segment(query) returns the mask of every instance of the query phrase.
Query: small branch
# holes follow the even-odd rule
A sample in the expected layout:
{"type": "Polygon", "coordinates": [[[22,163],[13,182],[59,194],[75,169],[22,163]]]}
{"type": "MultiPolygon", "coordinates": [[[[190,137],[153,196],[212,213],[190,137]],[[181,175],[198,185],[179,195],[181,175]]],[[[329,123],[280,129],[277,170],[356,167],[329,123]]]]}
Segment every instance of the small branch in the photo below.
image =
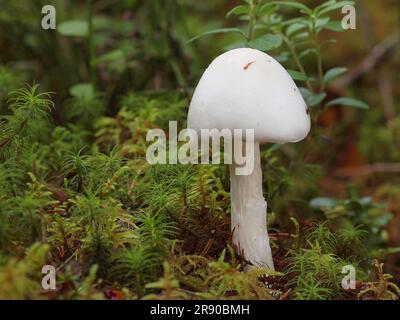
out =
{"type": "Polygon", "coordinates": [[[320,92],[324,91],[325,87],[323,79],[324,74],[323,69],[323,63],[322,59],[321,48],[319,44],[318,43],[318,34],[316,30],[316,22],[317,24],[316,18],[313,18],[311,33],[314,45],[316,51],[317,61],[318,70],[319,88],[319,92],[320,92]]]}
{"type": "Polygon", "coordinates": [[[248,26],[247,39],[248,42],[252,40],[253,40],[254,32],[254,28],[256,23],[256,19],[255,10],[259,4],[259,1],[251,1],[250,4],[250,12],[249,14],[250,18],[248,26]]]}
{"type": "Polygon", "coordinates": [[[374,174],[379,173],[400,173],[400,163],[374,163],[376,164],[372,164],[353,168],[346,168],[338,169],[335,173],[336,176],[341,177],[349,177],[362,176],[374,174]]]}
{"type": "Polygon", "coordinates": [[[378,80],[379,89],[382,101],[383,111],[385,117],[388,122],[392,120],[396,117],[396,112],[395,103],[393,95],[393,89],[392,85],[391,76],[386,68],[382,68],[379,74],[379,82],[378,80]]]}
{"type": "Polygon", "coordinates": [[[284,35],[282,34],[284,41],[286,44],[294,59],[296,64],[300,71],[302,73],[307,77],[306,84],[307,88],[312,92],[314,92],[313,87],[312,87],[307,75],[306,71],[300,60],[300,59],[295,49],[288,38],[284,35]]]}
{"type": "Polygon", "coordinates": [[[288,233],[269,233],[269,238],[273,240],[279,240],[280,237],[288,237],[292,234],[288,233]]]}
{"type": "Polygon", "coordinates": [[[288,300],[291,292],[292,290],[291,288],[287,290],[279,299],[280,300],[288,300]]]}
{"type": "Polygon", "coordinates": [[[87,21],[88,25],[88,37],[87,39],[89,51],[89,64],[90,76],[92,84],[95,85],[97,76],[96,74],[95,57],[96,59],[95,47],[93,41],[93,16],[94,12],[93,7],[93,0],[89,0],[88,7],[87,21]]]}
{"type": "Polygon", "coordinates": [[[94,8],[96,12],[98,12],[106,9],[112,6],[113,5],[117,4],[120,0],[100,0],[94,4],[94,8]]]}
{"type": "Polygon", "coordinates": [[[343,90],[351,84],[361,78],[375,68],[378,63],[385,57],[387,53],[399,45],[400,41],[400,31],[397,31],[384,40],[373,48],[367,57],[355,68],[345,75],[334,82],[332,87],[339,92],[343,90]]]}

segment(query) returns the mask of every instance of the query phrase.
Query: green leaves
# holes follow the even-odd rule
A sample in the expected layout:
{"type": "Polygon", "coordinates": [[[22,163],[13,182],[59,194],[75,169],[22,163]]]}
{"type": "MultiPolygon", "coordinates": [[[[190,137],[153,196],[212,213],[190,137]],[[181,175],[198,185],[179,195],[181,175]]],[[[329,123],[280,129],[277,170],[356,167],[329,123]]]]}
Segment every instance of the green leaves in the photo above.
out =
{"type": "Polygon", "coordinates": [[[71,96],[72,96],[79,99],[90,99],[94,97],[95,95],[95,90],[93,84],[89,83],[79,83],[81,84],[77,84],[71,87],[69,91],[71,96]]]}
{"type": "Polygon", "coordinates": [[[275,1],[272,3],[279,5],[285,6],[297,9],[301,10],[300,11],[310,15],[312,14],[312,10],[310,8],[303,4],[298,2],[292,1],[275,1]]]}
{"type": "Polygon", "coordinates": [[[323,79],[323,81],[326,85],[328,83],[339,76],[345,73],[348,69],[344,67],[338,67],[330,70],[326,73],[323,79]]]}
{"type": "Polygon", "coordinates": [[[2,152],[12,146],[17,146],[22,147],[23,144],[27,145],[37,141],[47,133],[49,122],[49,115],[55,104],[51,100],[50,92],[39,93],[38,85],[34,83],[32,86],[28,85],[25,87],[9,93],[11,97],[8,102],[13,115],[5,116],[0,123],[0,151],[2,152]]]}
{"type": "Polygon", "coordinates": [[[47,117],[47,113],[49,113],[54,106],[54,104],[51,100],[51,92],[40,93],[38,89],[39,85],[34,83],[33,85],[28,85],[27,87],[19,89],[15,91],[10,94],[11,98],[9,99],[10,107],[14,112],[21,112],[21,114],[25,113],[26,115],[31,112],[31,115],[36,115],[40,116],[47,117]]]}
{"type": "Polygon", "coordinates": [[[341,32],[345,31],[345,30],[342,25],[342,22],[340,21],[331,21],[324,25],[323,28],[329,30],[337,32],[341,32]]]}
{"type": "Polygon", "coordinates": [[[96,59],[96,64],[104,64],[104,65],[108,70],[113,71],[120,73],[122,73],[128,66],[129,61],[128,56],[123,50],[119,49],[115,49],[102,55],[96,59]]]}
{"type": "MultiPolygon", "coordinates": [[[[323,102],[327,95],[326,92],[315,93],[311,91],[307,88],[299,88],[306,102],[309,107],[314,107],[319,105],[323,102]]],[[[344,98],[338,98],[331,101],[326,104],[327,108],[328,107],[336,105],[348,106],[363,109],[369,109],[369,106],[365,103],[356,99],[343,97],[344,98]]],[[[338,69],[333,69],[329,76],[327,72],[328,77],[332,77],[336,74],[343,72],[344,67],[342,70],[338,70],[342,68],[336,68],[338,69]]]]}
{"type": "Polygon", "coordinates": [[[304,99],[308,107],[314,107],[321,104],[321,103],[326,97],[326,93],[324,92],[319,93],[315,93],[306,88],[300,88],[300,90],[304,99]]]}
{"type": "Polygon", "coordinates": [[[238,5],[240,6],[237,6],[232,9],[226,14],[226,18],[228,18],[233,15],[238,15],[249,14],[250,10],[249,6],[242,5],[238,5]]]}
{"type": "Polygon", "coordinates": [[[281,46],[283,42],[283,37],[280,35],[271,34],[267,34],[257,38],[249,42],[248,45],[249,47],[263,51],[268,51],[277,48],[281,46]]]}
{"type": "Polygon", "coordinates": [[[97,61],[98,63],[109,62],[117,62],[125,59],[125,54],[123,50],[119,49],[115,49],[115,50],[108,52],[98,58],[97,61]]]}
{"type": "Polygon", "coordinates": [[[331,18],[320,18],[316,20],[315,25],[316,30],[320,30],[329,23],[330,19],[331,18]]]}
{"type": "Polygon", "coordinates": [[[237,33],[244,37],[246,37],[245,33],[240,29],[238,28],[218,28],[220,29],[216,29],[205,32],[198,35],[194,37],[187,41],[187,43],[190,43],[195,41],[198,39],[208,35],[218,34],[237,33]]]}
{"type": "Polygon", "coordinates": [[[315,198],[310,201],[310,203],[309,203],[312,208],[320,209],[321,208],[332,208],[338,204],[339,202],[338,200],[330,198],[320,197],[319,198],[315,198]]]}
{"type": "Polygon", "coordinates": [[[342,98],[334,99],[327,104],[328,107],[336,105],[348,106],[366,110],[370,108],[369,105],[364,102],[361,101],[353,98],[348,98],[344,97],[342,98]]]}
{"type": "Polygon", "coordinates": [[[307,26],[307,24],[298,22],[300,23],[296,23],[290,24],[286,31],[286,35],[289,37],[296,33],[297,32],[301,30],[304,30],[307,26]]]}
{"type": "Polygon", "coordinates": [[[327,95],[326,92],[322,92],[317,94],[312,94],[308,100],[307,106],[308,105],[310,107],[314,107],[320,105],[324,99],[325,99],[327,95]]]}
{"type": "Polygon", "coordinates": [[[303,73],[298,71],[292,70],[287,70],[290,75],[294,80],[303,81],[307,81],[307,76],[303,73]]]}
{"type": "Polygon", "coordinates": [[[85,123],[85,125],[89,125],[89,123],[92,123],[92,119],[99,117],[102,113],[104,108],[103,103],[101,99],[101,95],[96,91],[94,86],[90,83],[82,83],[74,85],[70,89],[70,94],[72,97],[68,104],[68,108],[66,114],[67,117],[81,123],[85,123]]]}
{"type": "Polygon", "coordinates": [[[261,17],[261,16],[266,15],[270,15],[276,11],[278,7],[276,4],[269,2],[265,4],[258,7],[256,11],[257,15],[261,17]]]}
{"type": "Polygon", "coordinates": [[[326,3],[316,8],[315,13],[318,15],[323,15],[332,11],[334,11],[343,7],[347,5],[354,5],[354,1],[338,1],[340,2],[333,1],[329,1],[326,3]]]}
{"type": "Polygon", "coordinates": [[[89,30],[87,22],[82,20],[69,20],[71,21],[66,21],[59,24],[57,28],[58,33],[61,35],[69,37],[87,37],[89,33],[89,30]]]}

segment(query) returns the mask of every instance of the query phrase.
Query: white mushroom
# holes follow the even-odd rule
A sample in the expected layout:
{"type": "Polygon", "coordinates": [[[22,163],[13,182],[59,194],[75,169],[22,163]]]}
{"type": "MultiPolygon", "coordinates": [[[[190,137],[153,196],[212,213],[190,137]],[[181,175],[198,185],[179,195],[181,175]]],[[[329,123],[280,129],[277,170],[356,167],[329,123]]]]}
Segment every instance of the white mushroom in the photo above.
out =
{"type": "Polygon", "coordinates": [[[254,129],[254,154],[246,155],[254,158],[254,169],[250,175],[237,175],[238,164],[234,162],[230,167],[231,185],[231,227],[233,234],[233,242],[245,260],[256,266],[274,268],[267,230],[267,205],[263,196],[262,183],[262,174],[260,156],[260,144],[271,142],[281,144],[300,141],[306,137],[310,130],[310,120],[307,107],[299,90],[288,72],[274,59],[268,55],[258,50],[247,48],[242,48],[229,51],[216,58],[205,71],[195,91],[189,108],[188,121],[188,127],[200,133],[201,129],[228,129],[232,131],[236,129],[254,129]]]}

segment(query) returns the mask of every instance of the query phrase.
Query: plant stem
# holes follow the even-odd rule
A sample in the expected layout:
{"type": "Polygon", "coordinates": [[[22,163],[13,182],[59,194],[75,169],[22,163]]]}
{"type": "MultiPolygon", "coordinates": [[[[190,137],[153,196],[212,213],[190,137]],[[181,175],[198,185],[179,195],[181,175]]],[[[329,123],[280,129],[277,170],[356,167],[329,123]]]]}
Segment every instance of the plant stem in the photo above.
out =
{"type": "Polygon", "coordinates": [[[96,77],[95,53],[95,49],[93,41],[93,0],[89,0],[88,5],[88,15],[87,19],[88,27],[88,37],[87,42],[88,40],[89,56],[89,66],[91,81],[93,85],[95,85],[97,76],[96,77]]]}
{"type": "Polygon", "coordinates": [[[249,21],[247,36],[247,42],[253,40],[254,33],[254,29],[256,21],[255,9],[256,9],[259,3],[259,0],[255,0],[257,1],[251,1],[249,5],[250,5],[250,9],[249,16],[250,20],[249,21]]]}
{"type": "Polygon", "coordinates": [[[313,43],[315,47],[317,59],[318,74],[319,84],[319,92],[321,92],[324,90],[324,86],[323,77],[324,76],[323,71],[323,65],[322,60],[321,49],[318,43],[318,37],[315,26],[316,26],[316,20],[314,16],[312,19],[312,26],[311,31],[310,29],[312,35],[313,43]]]}
{"type": "Polygon", "coordinates": [[[312,92],[314,92],[314,90],[311,84],[308,79],[308,76],[305,70],[295,49],[292,45],[290,41],[286,36],[282,34],[284,40],[295,61],[296,64],[299,69],[307,78],[306,82],[305,82],[308,89],[312,92]]]}
{"type": "Polygon", "coordinates": [[[322,56],[320,50],[320,49],[317,43],[316,44],[317,48],[318,47],[317,51],[317,55],[318,71],[320,86],[319,92],[320,90],[320,92],[324,91],[325,87],[323,79],[324,74],[323,73],[323,69],[322,56]]]}

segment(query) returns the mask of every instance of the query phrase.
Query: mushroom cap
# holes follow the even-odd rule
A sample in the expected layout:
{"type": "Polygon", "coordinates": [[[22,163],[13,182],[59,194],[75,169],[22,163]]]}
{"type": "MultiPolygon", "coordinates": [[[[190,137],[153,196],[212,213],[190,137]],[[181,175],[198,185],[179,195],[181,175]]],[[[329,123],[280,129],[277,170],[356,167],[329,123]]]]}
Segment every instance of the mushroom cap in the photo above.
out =
{"type": "Polygon", "coordinates": [[[306,104],[300,92],[292,78],[280,63],[270,56],[256,49],[244,48],[238,48],[227,52],[219,56],[212,62],[204,73],[197,86],[190,104],[188,118],[188,127],[195,130],[199,133],[201,129],[243,129],[254,129],[256,141],[262,143],[272,142],[281,143],[296,142],[304,139],[309,134],[311,123],[306,104]]]}

